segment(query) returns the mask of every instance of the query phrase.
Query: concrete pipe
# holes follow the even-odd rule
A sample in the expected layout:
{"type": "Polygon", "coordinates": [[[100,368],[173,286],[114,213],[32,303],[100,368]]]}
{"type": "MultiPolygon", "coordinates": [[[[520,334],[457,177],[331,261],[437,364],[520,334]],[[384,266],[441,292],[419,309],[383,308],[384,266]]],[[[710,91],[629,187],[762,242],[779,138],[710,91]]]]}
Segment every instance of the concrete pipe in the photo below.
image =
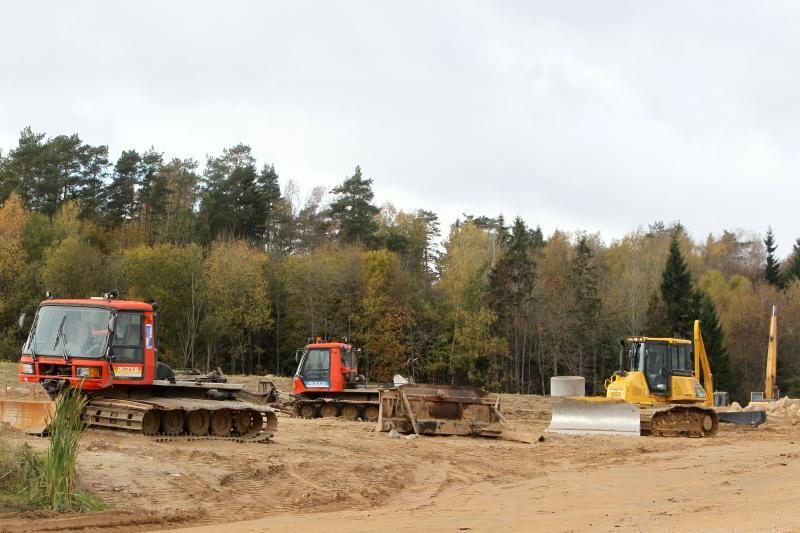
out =
{"type": "Polygon", "coordinates": [[[551,385],[551,396],[555,397],[576,396],[585,396],[585,378],[581,376],[555,376],[550,379],[551,385]]]}

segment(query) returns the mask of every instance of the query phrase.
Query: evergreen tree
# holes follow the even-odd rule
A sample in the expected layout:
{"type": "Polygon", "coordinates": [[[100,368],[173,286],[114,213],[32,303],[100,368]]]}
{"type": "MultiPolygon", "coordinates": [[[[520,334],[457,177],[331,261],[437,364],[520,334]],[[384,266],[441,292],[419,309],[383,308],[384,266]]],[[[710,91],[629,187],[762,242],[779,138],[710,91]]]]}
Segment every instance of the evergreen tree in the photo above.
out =
{"type": "Polygon", "coordinates": [[[204,174],[204,184],[199,216],[204,225],[204,240],[211,240],[222,233],[246,239],[252,243],[262,242],[264,235],[265,196],[259,186],[255,160],[251,154],[251,147],[240,144],[223,151],[222,157],[209,157],[204,174]]]}
{"type": "Polygon", "coordinates": [[[281,221],[281,202],[283,198],[281,193],[278,175],[273,165],[264,165],[258,177],[258,186],[263,197],[264,217],[264,239],[268,250],[272,251],[276,248],[275,244],[278,239],[278,235],[280,230],[279,226],[281,221]]]}
{"type": "Polygon", "coordinates": [[[163,164],[163,154],[156,152],[152,147],[141,156],[139,181],[140,185],[136,200],[140,220],[148,242],[152,244],[154,233],[166,211],[166,204],[168,191],[166,175],[162,172],[163,164]]]}
{"type": "Polygon", "coordinates": [[[45,133],[34,133],[29,126],[21,131],[17,147],[11,150],[3,161],[3,165],[0,169],[0,200],[4,201],[12,192],[16,192],[24,204],[32,210],[41,210],[43,206],[43,199],[40,195],[40,184],[42,180],[43,169],[46,163],[47,148],[44,141],[45,133]]]}
{"type": "Polygon", "coordinates": [[[780,263],[775,254],[777,247],[775,241],[773,232],[771,227],[769,227],[764,241],[767,253],[766,262],[764,273],[764,279],[770,284],[777,287],[782,287],[782,282],[780,268],[780,263]]]}
{"type": "Polygon", "coordinates": [[[519,216],[513,222],[509,236],[503,248],[502,254],[489,273],[487,298],[490,309],[497,316],[496,331],[505,338],[512,356],[513,369],[506,378],[506,384],[511,390],[520,391],[522,386],[517,369],[524,359],[526,347],[523,339],[528,334],[535,280],[535,263],[531,253],[530,234],[524,222],[519,216]],[[509,382],[508,376],[513,380],[516,375],[517,382],[509,382]]]}
{"type": "Polygon", "coordinates": [[[105,183],[109,162],[107,145],[94,147],[86,145],[82,155],[82,188],[80,193],[81,217],[95,221],[101,216],[103,206],[105,202],[105,183]]]}
{"type": "Polygon", "coordinates": [[[688,338],[692,333],[695,308],[693,297],[693,289],[690,274],[681,253],[679,243],[676,237],[673,237],[664,271],[662,276],[661,293],[666,309],[666,323],[672,335],[677,337],[688,338]]]}
{"type": "Polygon", "coordinates": [[[793,245],[793,249],[792,254],[786,263],[783,275],[784,282],[789,285],[796,280],[800,279],[800,238],[798,238],[793,245]]]}
{"type": "Polygon", "coordinates": [[[436,247],[435,239],[441,235],[440,225],[438,215],[431,211],[423,210],[419,210],[416,215],[423,220],[425,225],[425,243],[422,260],[423,272],[430,274],[434,272],[435,268],[435,264],[438,258],[438,251],[436,247]]]}
{"type": "Polygon", "coordinates": [[[357,166],[353,175],[345,179],[343,183],[330,191],[337,196],[330,206],[330,215],[333,220],[338,223],[338,233],[342,242],[366,245],[371,244],[378,229],[378,225],[375,219],[380,210],[371,203],[374,197],[372,187],[373,179],[363,179],[361,169],[357,166]]]}
{"type": "Polygon", "coordinates": [[[576,246],[576,255],[572,262],[568,278],[572,290],[571,313],[576,334],[572,340],[578,359],[578,367],[581,374],[591,376],[592,394],[598,394],[601,390],[602,379],[607,375],[608,359],[607,354],[612,352],[607,349],[603,340],[601,321],[601,310],[602,304],[599,292],[599,282],[597,270],[594,263],[594,253],[588,244],[585,236],[580,236],[576,246]]]}
{"type": "Polygon", "coordinates": [[[106,219],[111,227],[117,227],[134,219],[136,209],[136,194],[139,183],[140,173],[141,157],[136,150],[127,150],[122,152],[115,165],[112,180],[106,191],[107,198],[106,219]]]}

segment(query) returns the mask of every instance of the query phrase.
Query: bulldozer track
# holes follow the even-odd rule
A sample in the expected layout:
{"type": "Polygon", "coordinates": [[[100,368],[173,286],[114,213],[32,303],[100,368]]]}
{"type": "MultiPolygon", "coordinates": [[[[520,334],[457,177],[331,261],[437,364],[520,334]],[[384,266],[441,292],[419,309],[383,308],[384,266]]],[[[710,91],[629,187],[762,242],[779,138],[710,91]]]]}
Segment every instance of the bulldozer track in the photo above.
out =
{"type": "Polygon", "coordinates": [[[154,442],[179,442],[202,441],[222,441],[242,443],[267,443],[271,442],[273,434],[264,432],[258,435],[247,437],[219,437],[207,435],[205,436],[179,435],[175,436],[169,435],[160,435],[152,436],[151,439],[154,442]]]}
{"type": "Polygon", "coordinates": [[[317,399],[313,400],[299,400],[294,403],[292,415],[305,419],[334,417],[352,420],[363,420],[371,422],[377,421],[378,414],[379,402],[331,399],[317,399]]]}
{"type": "Polygon", "coordinates": [[[176,441],[221,440],[244,443],[253,442],[269,442],[277,426],[277,419],[271,410],[254,408],[247,404],[238,405],[234,402],[215,402],[211,401],[188,403],[186,408],[177,403],[157,399],[150,401],[134,401],[102,398],[90,400],[82,415],[82,420],[87,426],[108,429],[116,429],[137,432],[159,442],[176,441]]]}
{"type": "Polygon", "coordinates": [[[713,409],[696,406],[669,405],[664,407],[641,409],[640,430],[642,435],[646,435],[662,437],[706,437],[713,436],[718,430],[718,416],[713,409]]]}

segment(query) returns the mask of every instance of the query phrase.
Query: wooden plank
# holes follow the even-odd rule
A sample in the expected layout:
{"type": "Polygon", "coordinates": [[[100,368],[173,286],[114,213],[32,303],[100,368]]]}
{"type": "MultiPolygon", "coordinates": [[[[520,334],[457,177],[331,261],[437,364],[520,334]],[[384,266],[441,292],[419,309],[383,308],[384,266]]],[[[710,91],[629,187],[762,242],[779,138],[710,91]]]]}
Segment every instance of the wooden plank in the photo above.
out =
{"type": "Polygon", "coordinates": [[[416,417],[411,407],[407,397],[405,393],[401,387],[400,391],[401,397],[407,411],[412,424],[412,426],[416,435],[420,435],[419,430],[417,423],[416,417]]]}

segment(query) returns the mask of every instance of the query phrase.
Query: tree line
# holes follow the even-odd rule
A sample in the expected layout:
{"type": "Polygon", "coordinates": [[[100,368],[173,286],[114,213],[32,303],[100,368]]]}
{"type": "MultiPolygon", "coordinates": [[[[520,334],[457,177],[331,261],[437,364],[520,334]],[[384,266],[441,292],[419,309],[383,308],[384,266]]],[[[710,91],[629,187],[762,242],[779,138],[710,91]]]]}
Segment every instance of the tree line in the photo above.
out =
{"type": "Polygon", "coordinates": [[[410,374],[420,381],[479,385],[502,392],[548,393],[550,375],[585,375],[589,393],[602,394],[604,380],[618,367],[619,339],[629,335],[690,337],[692,321],[700,318],[718,388],[741,400],[762,388],[770,309],[779,306],[779,386],[790,395],[800,392],[800,253],[800,238],[784,262],[776,254],[775,236],[729,229],[695,243],[681,224],[656,221],[607,244],[597,233],[555,231],[548,235],[523,219],[464,214],[443,234],[436,213],[421,209],[406,211],[374,203],[373,182],[359,167],[333,187],[317,187],[304,196],[292,180],[281,181],[273,164],[258,164],[249,146],[239,144],[207,158],[203,167],[192,159],[166,158],[159,150],[123,150],[117,161],[110,161],[108,146],[88,146],[77,134],[50,136],[25,128],[16,146],[0,158],[0,357],[17,360],[22,339],[15,322],[19,311],[36,305],[47,289],[61,297],[88,297],[118,287],[124,297],[159,301],[159,356],[176,367],[221,367],[230,372],[292,374],[295,351],[313,338],[346,337],[362,349],[362,369],[372,381],[386,381],[395,373],[410,374]]]}

